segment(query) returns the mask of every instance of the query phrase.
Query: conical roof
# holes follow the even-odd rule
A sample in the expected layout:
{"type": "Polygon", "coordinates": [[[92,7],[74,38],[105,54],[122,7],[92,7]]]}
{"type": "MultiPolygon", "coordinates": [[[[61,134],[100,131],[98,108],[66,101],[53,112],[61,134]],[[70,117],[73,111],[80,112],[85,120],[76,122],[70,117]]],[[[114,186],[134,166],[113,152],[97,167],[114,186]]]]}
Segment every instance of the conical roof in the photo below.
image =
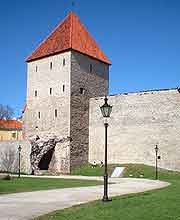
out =
{"type": "Polygon", "coordinates": [[[109,60],[99,47],[95,41],[88,32],[87,30],[81,22],[77,15],[73,12],[71,12],[52,32],[33,52],[27,59],[26,61],[28,62],[45,57],[63,52],[72,49],[79,52],[99,60],[105,63],[110,64],[112,63],[109,60]]]}

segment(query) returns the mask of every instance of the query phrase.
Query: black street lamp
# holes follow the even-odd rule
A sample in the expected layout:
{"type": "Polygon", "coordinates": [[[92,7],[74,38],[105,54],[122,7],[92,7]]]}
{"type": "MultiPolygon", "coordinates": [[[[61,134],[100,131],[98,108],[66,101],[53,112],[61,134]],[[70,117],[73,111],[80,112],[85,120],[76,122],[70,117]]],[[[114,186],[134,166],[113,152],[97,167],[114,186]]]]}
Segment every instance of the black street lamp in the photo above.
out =
{"type": "MultiPolygon", "coordinates": [[[[104,195],[102,201],[104,202],[111,201],[108,197],[108,180],[107,163],[107,131],[108,125],[107,121],[104,122],[105,130],[105,157],[104,174],[104,195]]],[[[101,111],[102,114],[105,119],[110,117],[110,115],[112,111],[112,106],[110,106],[107,102],[108,100],[106,96],[104,100],[106,102],[100,107],[101,111]]]]}
{"type": "Polygon", "coordinates": [[[158,153],[159,149],[157,144],[156,147],[153,149],[155,149],[156,159],[155,172],[155,178],[157,181],[158,177],[158,153]]]}
{"type": "Polygon", "coordinates": [[[20,170],[21,166],[20,168],[21,162],[20,164],[21,160],[20,162],[21,152],[22,148],[21,145],[19,145],[18,150],[19,155],[18,160],[19,164],[18,169],[18,178],[20,178],[20,170]]]}

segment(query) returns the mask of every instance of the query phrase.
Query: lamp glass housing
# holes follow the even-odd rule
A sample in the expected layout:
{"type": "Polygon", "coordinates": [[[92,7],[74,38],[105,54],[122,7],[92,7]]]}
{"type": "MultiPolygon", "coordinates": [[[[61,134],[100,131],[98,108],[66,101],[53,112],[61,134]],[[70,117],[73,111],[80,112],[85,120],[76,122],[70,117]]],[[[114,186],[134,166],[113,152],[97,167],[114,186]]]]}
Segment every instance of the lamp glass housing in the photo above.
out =
{"type": "Polygon", "coordinates": [[[21,147],[20,145],[18,148],[19,153],[20,152],[22,148],[21,147]]]}
{"type": "Polygon", "coordinates": [[[155,150],[157,153],[159,149],[157,145],[156,145],[155,150]]]}
{"type": "Polygon", "coordinates": [[[103,117],[107,118],[108,116],[109,118],[112,111],[112,106],[107,103],[107,99],[108,100],[106,96],[104,100],[106,102],[100,107],[102,115],[103,115],[103,117]]]}

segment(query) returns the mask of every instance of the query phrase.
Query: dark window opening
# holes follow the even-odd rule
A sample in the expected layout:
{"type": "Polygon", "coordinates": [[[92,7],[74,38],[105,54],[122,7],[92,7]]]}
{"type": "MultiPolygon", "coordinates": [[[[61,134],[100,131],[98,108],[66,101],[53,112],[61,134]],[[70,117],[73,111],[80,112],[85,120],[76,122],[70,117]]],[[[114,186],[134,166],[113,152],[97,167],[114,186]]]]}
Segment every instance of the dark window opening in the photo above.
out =
{"type": "Polygon", "coordinates": [[[37,90],[35,90],[35,97],[37,97],[37,90]]]}
{"type": "Polygon", "coordinates": [[[38,113],[38,117],[40,120],[41,115],[39,111],[38,113]]]}
{"type": "Polygon", "coordinates": [[[80,88],[80,94],[85,94],[85,89],[84,88],[80,88]]]}
{"type": "Polygon", "coordinates": [[[93,67],[91,63],[89,66],[89,70],[91,74],[92,73],[93,67]]]}
{"type": "Polygon", "coordinates": [[[57,109],[55,109],[55,117],[57,117],[57,109]]]}
{"type": "Polygon", "coordinates": [[[36,66],[36,73],[38,70],[38,66],[36,66]]]}
{"type": "Polygon", "coordinates": [[[52,88],[50,88],[50,96],[52,93],[52,88]]]}
{"type": "Polygon", "coordinates": [[[52,69],[52,62],[50,62],[50,69],[52,69]]]}
{"type": "Polygon", "coordinates": [[[65,58],[63,58],[63,66],[65,66],[65,58]]]}
{"type": "Polygon", "coordinates": [[[16,138],[16,133],[12,133],[12,138],[16,138]]]}
{"type": "Polygon", "coordinates": [[[63,85],[63,93],[65,90],[65,85],[63,85]]]}

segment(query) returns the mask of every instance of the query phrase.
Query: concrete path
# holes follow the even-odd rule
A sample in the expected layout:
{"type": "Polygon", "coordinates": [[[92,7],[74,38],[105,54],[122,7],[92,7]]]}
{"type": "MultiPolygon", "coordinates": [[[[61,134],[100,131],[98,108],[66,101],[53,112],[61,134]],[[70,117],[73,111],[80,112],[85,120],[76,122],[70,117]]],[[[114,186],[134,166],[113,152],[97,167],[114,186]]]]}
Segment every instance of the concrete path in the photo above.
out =
{"type": "MultiPolygon", "coordinates": [[[[0,195],[0,220],[28,220],[55,210],[62,209],[75,205],[99,199],[101,199],[103,194],[103,185],[98,186],[86,187],[73,188],[59,189],[39,191],[20,193],[5,195],[0,195]]],[[[109,196],[114,196],[147,191],[148,190],[162,188],[167,186],[170,184],[165,182],[152,180],[143,179],[127,178],[115,178],[117,179],[110,178],[109,182],[116,184],[109,184],[109,196]]],[[[79,179],[104,180],[100,177],[92,177],[70,176],[57,176],[53,178],[79,179]]],[[[47,176],[43,176],[42,178],[47,178],[47,176]]],[[[48,176],[49,179],[53,177],[48,176]]]]}

